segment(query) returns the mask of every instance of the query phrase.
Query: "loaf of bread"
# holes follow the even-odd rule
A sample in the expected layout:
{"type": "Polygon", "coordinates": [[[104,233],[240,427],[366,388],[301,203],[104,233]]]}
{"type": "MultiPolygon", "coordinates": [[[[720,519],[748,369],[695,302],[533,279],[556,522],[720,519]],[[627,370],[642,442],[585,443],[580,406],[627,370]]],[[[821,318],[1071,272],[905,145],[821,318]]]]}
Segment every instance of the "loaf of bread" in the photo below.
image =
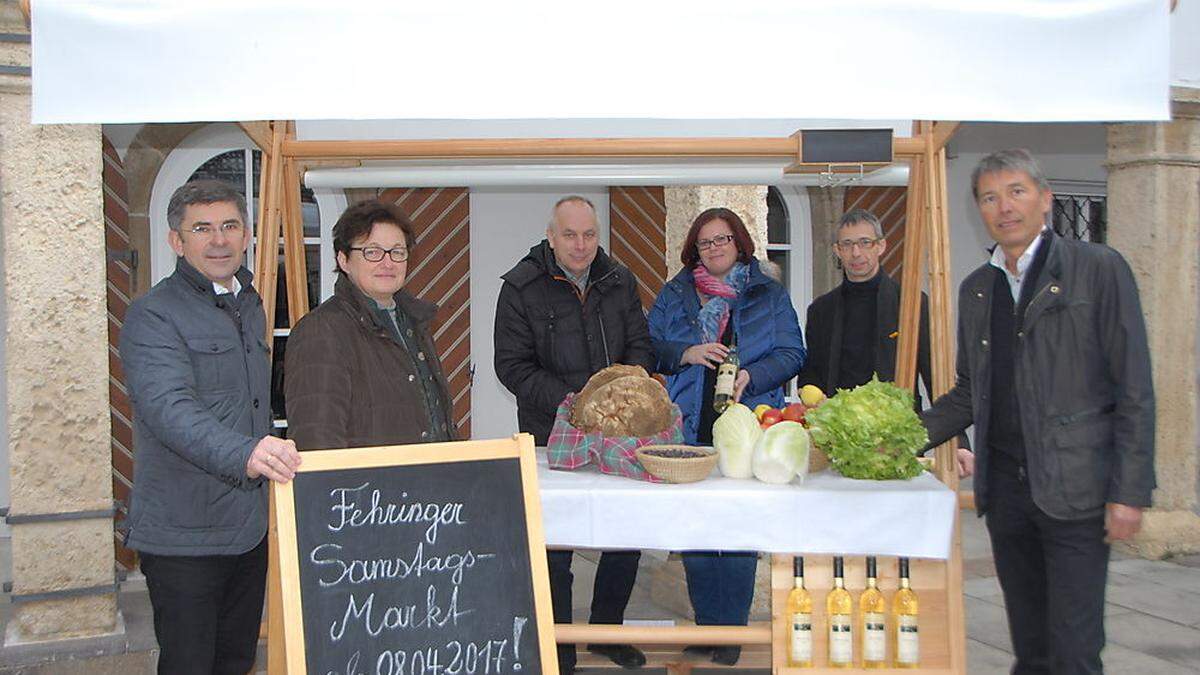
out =
{"type": "Polygon", "coordinates": [[[606,436],[631,436],[638,437],[653,436],[668,428],[673,421],[672,404],[665,388],[638,366],[613,365],[594,374],[577,397],[572,410],[572,425],[589,433],[598,431],[606,436]]]}

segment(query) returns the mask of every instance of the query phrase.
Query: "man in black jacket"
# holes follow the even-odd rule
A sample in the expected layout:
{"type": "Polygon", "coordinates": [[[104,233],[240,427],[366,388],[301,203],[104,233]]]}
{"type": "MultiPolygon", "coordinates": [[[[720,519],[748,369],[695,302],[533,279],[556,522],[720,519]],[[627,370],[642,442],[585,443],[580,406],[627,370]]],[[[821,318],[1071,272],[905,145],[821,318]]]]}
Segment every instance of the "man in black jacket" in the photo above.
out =
{"type": "Polygon", "coordinates": [[[957,385],[922,416],[933,442],[938,443],[974,423],[977,443],[976,505],[986,521],[1005,602],[1016,660],[1012,673],[1102,673],[1104,595],[1110,541],[1132,538],[1140,528],[1142,510],[1150,506],[1154,480],[1155,405],[1146,332],[1135,280],[1126,261],[1109,247],[1061,238],[1044,226],[1053,198],[1037,163],[1026,150],[1006,150],[984,157],[972,175],[973,192],[983,221],[996,244],[989,262],[974,270],[959,287],[957,385]]]}
{"type": "MultiPolygon", "coordinates": [[[[495,316],[494,363],[499,380],[517,397],[519,430],[533,434],[538,445],[547,444],[557,407],[568,393],[580,391],[592,374],[614,363],[639,365],[650,371],[654,364],[648,327],[632,272],[609,258],[598,246],[599,233],[594,205],[584,197],[568,195],[555,204],[545,240],[534,246],[503,278],[495,316]]],[[[633,588],[640,556],[640,551],[609,551],[602,553],[596,575],[590,619],[592,623],[620,624],[633,588]]],[[[549,571],[555,622],[570,623],[571,619],[571,550],[548,551],[549,571]]],[[[603,654],[627,669],[643,665],[646,657],[632,645],[589,645],[591,651],[603,654]]],[[[575,645],[558,646],[560,672],[569,675],[575,670],[575,645]]]]}
{"type": "MultiPolygon", "coordinates": [[[[835,232],[833,248],[841,263],[845,277],[842,284],[814,300],[808,308],[805,330],[808,339],[809,355],[798,378],[798,386],[815,385],[829,396],[838,389],[850,389],[868,382],[875,373],[883,381],[894,381],[899,325],[900,285],[881,270],[880,261],[887,248],[881,223],[876,216],[864,209],[856,208],[843,215],[835,232]]],[[[927,301],[922,293],[918,343],[918,373],[931,396],[929,322],[927,301]]],[[[969,474],[972,459],[966,435],[958,438],[960,473],[969,474]]],[[[920,396],[914,385],[914,394],[920,407],[920,396]]]]}

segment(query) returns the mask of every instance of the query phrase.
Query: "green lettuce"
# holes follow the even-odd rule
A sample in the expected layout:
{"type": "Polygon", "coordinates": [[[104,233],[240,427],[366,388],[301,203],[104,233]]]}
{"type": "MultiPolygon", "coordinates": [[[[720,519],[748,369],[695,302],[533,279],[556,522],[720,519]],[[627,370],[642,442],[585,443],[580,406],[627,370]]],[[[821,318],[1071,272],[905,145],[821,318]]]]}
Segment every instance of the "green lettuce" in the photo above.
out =
{"type": "Polygon", "coordinates": [[[915,457],[928,443],[928,434],[914,410],[913,394],[874,376],[870,382],[850,390],[841,390],[816,408],[808,411],[805,417],[814,444],[825,451],[836,471],[849,478],[883,480],[913,478],[921,473],[922,467],[915,457]]]}

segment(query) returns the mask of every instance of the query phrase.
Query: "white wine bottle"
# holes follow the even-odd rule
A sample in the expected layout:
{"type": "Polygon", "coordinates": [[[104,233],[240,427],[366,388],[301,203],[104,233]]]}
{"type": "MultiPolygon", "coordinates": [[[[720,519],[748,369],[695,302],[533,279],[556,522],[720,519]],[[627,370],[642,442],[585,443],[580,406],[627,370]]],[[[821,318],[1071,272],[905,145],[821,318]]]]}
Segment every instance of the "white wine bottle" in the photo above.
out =
{"type": "Polygon", "coordinates": [[[895,668],[917,668],[919,664],[918,600],[916,594],[910,587],[909,558],[899,558],[899,588],[892,601],[893,624],[896,635],[895,668]]]}
{"type": "Polygon", "coordinates": [[[789,633],[790,641],[788,663],[789,667],[811,667],[813,642],[812,631],[812,605],[811,598],[804,584],[804,575],[803,558],[797,555],[794,559],[794,586],[787,598],[787,610],[790,623],[789,633]]]}
{"type": "Polygon", "coordinates": [[[887,604],[877,584],[877,562],[875,557],[866,557],[866,588],[860,596],[859,602],[862,642],[862,667],[870,669],[887,667],[886,648],[887,638],[886,623],[887,604]]]}
{"type": "Polygon", "coordinates": [[[716,412],[723,413],[734,401],[734,391],[736,378],[740,365],[735,336],[725,358],[718,366],[713,401],[713,406],[716,412]]]}
{"type": "Polygon", "coordinates": [[[842,557],[833,557],[834,573],[834,584],[826,599],[826,614],[829,628],[828,651],[829,666],[835,668],[853,668],[853,626],[852,622],[853,602],[850,594],[844,587],[844,563],[842,557]]]}

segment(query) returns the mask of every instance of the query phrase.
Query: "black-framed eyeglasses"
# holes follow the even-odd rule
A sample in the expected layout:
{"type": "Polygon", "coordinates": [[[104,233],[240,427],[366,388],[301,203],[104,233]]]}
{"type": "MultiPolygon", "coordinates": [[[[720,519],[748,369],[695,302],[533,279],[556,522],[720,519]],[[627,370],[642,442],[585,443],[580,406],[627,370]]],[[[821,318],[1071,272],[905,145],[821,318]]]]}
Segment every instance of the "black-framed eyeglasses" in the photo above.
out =
{"type": "Polygon", "coordinates": [[[835,242],[835,246],[840,252],[847,253],[851,252],[854,246],[858,246],[862,251],[871,251],[880,240],[865,237],[858,239],[846,239],[835,242]]]}
{"type": "Polygon", "coordinates": [[[734,237],[731,235],[717,235],[710,239],[701,239],[696,241],[696,246],[699,251],[704,251],[714,246],[723,247],[733,241],[734,237]]]}
{"type": "Polygon", "coordinates": [[[408,258],[409,253],[407,247],[399,246],[388,249],[376,246],[369,246],[365,247],[351,247],[350,251],[360,251],[365,260],[369,262],[381,262],[386,254],[394,262],[405,262],[408,258]]]}

